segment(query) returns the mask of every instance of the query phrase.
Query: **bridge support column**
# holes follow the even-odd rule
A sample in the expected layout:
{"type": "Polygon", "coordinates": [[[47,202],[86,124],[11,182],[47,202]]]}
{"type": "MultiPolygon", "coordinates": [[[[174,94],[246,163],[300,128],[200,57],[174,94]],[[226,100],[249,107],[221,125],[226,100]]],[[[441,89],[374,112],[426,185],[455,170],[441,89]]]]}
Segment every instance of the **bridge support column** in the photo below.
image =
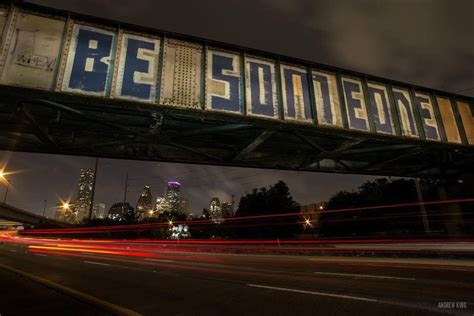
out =
{"type": "MultiPolygon", "coordinates": [[[[442,205],[448,215],[445,217],[446,219],[445,225],[447,233],[450,237],[460,237],[465,235],[465,226],[463,214],[463,209],[459,203],[449,203],[442,205]]],[[[450,180],[443,181],[437,188],[438,194],[440,200],[450,200],[448,199],[458,198],[460,194],[459,190],[460,190],[458,182],[450,180]]]]}

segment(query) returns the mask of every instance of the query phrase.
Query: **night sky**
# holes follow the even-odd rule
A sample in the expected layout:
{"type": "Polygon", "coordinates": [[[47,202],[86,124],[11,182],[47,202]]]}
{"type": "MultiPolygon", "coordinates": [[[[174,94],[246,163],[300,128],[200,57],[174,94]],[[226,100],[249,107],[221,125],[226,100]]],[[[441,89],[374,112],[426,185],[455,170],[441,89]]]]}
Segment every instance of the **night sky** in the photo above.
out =
{"type": "MultiPolygon", "coordinates": [[[[474,1],[417,0],[375,1],[232,0],[170,1],[146,0],[39,0],[35,3],[169,31],[192,35],[304,59],[447,91],[474,96],[474,35],[474,1]]],[[[324,200],[340,189],[353,189],[372,177],[278,171],[100,159],[95,202],[106,203],[107,209],[113,203],[122,200],[126,171],[130,177],[128,199],[134,205],[143,186],[149,184],[155,197],[163,192],[165,180],[177,180],[183,183],[183,192],[190,202],[190,210],[199,213],[214,196],[229,201],[232,193],[238,198],[255,187],[267,186],[281,179],[287,182],[295,199],[303,204],[324,200]]],[[[80,168],[94,167],[94,158],[0,152],[3,162],[8,161],[7,169],[19,172],[10,176],[13,188],[8,197],[8,203],[41,214],[45,198],[48,202],[47,215],[52,216],[57,198],[75,197],[80,168]]]]}

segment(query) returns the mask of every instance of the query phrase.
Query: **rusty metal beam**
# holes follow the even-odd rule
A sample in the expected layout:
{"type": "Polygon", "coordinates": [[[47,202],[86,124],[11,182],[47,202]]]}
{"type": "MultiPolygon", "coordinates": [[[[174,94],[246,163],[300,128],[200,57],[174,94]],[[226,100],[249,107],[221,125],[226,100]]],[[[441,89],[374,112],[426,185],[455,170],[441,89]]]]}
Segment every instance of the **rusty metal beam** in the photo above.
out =
{"type": "Polygon", "coordinates": [[[276,133],[276,131],[268,130],[266,130],[262,133],[236,155],[236,156],[231,160],[236,161],[244,159],[247,155],[253,151],[270,137],[276,133]]]}

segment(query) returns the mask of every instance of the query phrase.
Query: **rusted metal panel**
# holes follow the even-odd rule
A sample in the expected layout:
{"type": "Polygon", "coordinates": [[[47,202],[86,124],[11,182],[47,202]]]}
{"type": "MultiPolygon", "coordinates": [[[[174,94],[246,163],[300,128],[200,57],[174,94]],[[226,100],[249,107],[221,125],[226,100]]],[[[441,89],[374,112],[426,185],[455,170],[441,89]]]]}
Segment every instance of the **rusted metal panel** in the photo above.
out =
{"type": "Polygon", "coordinates": [[[467,141],[469,145],[474,145],[474,105],[467,102],[465,101],[459,100],[458,99],[457,104],[464,129],[466,136],[467,141]]]}
{"type": "Polygon", "coordinates": [[[12,33],[9,39],[8,50],[4,50],[6,55],[1,57],[5,62],[2,72],[2,82],[8,84],[24,86],[51,90],[53,87],[59,62],[62,38],[65,26],[65,21],[20,12],[11,25],[12,33]]]}
{"type": "Polygon", "coordinates": [[[456,121],[455,116],[452,105],[449,99],[444,97],[437,96],[436,98],[439,108],[446,136],[448,142],[460,144],[462,141],[458,127],[456,121]]]}
{"type": "Polygon", "coordinates": [[[202,45],[197,44],[190,42],[166,38],[164,48],[164,62],[162,72],[161,97],[160,103],[164,105],[169,105],[190,108],[201,109],[201,81],[202,45]]]}
{"type": "Polygon", "coordinates": [[[8,15],[10,11],[7,7],[0,7],[0,43],[2,43],[3,38],[3,34],[6,24],[7,26],[7,21],[8,15]]]}

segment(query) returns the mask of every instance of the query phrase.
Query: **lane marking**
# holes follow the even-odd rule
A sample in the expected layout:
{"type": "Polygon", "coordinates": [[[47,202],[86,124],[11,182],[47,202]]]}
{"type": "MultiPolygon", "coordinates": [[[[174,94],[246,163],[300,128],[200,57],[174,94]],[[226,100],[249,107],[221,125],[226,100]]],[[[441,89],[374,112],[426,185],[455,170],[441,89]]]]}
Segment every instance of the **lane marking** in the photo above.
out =
{"type": "Polygon", "coordinates": [[[33,255],[46,257],[48,256],[44,254],[35,254],[33,255]]]}
{"type": "Polygon", "coordinates": [[[432,266],[432,269],[444,269],[448,267],[457,268],[473,268],[474,264],[470,261],[469,262],[465,260],[461,261],[459,260],[455,262],[447,262],[441,259],[430,260],[426,259],[409,259],[405,260],[388,258],[390,259],[364,258],[347,259],[333,258],[308,258],[309,261],[313,261],[325,263],[330,262],[330,263],[354,265],[381,265],[385,267],[390,267],[394,265],[409,265],[413,268],[418,268],[417,265],[428,265],[432,266]]]}
{"type": "MultiPolygon", "coordinates": [[[[364,264],[364,266],[384,267],[385,268],[396,268],[417,269],[421,269],[438,270],[441,268],[439,267],[425,267],[410,265],[409,264],[405,265],[394,265],[374,264],[364,264]]],[[[455,265],[451,267],[442,267],[442,270],[460,271],[473,272],[474,270],[474,269],[469,269],[468,267],[464,268],[463,269],[460,265],[457,269],[455,265]]],[[[361,265],[360,264],[352,263],[336,263],[339,265],[347,265],[356,266],[360,267],[361,265]]]]}
{"type": "Polygon", "coordinates": [[[373,302],[377,302],[377,300],[373,299],[355,296],[343,295],[329,293],[310,291],[296,289],[277,287],[263,285],[253,284],[247,284],[247,286],[258,288],[261,288],[274,290],[290,292],[314,295],[331,297],[349,299],[356,300],[373,302]]]}
{"type": "Polygon", "coordinates": [[[120,315],[135,316],[139,316],[143,315],[134,311],[112,303],[98,298],[80,291],[76,290],[54,282],[37,276],[14,268],[0,263],[0,267],[10,271],[28,279],[29,279],[49,288],[56,290],[63,293],[74,297],[81,301],[97,306],[100,308],[116,313],[120,315]]]}
{"type": "Polygon", "coordinates": [[[160,259],[146,258],[145,259],[145,260],[150,261],[160,262],[169,263],[175,263],[175,261],[171,260],[160,259]]]}
{"type": "Polygon", "coordinates": [[[13,249],[9,249],[9,251],[13,252],[17,252],[17,251],[13,249]]]}
{"type": "Polygon", "coordinates": [[[387,276],[374,275],[358,274],[350,274],[342,273],[322,272],[314,272],[314,274],[323,275],[345,276],[350,277],[357,277],[370,278],[389,279],[404,280],[408,280],[412,281],[417,279],[414,278],[399,277],[387,276]]]}
{"type": "Polygon", "coordinates": [[[98,265],[107,266],[111,266],[111,264],[104,263],[91,261],[83,261],[86,263],[98,265]]]}

